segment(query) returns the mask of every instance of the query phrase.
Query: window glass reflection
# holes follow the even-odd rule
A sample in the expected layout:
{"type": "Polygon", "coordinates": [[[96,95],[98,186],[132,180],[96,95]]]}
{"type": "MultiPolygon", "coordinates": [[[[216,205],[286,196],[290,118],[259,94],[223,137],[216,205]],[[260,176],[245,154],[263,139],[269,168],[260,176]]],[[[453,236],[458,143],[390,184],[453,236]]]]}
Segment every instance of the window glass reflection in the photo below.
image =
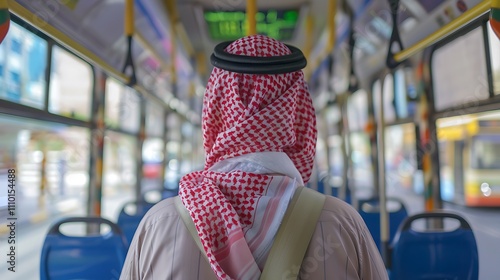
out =
{"type": "Polygon", "coordinates": [[[371,149],[369,137],[365,132],[358,132],[356,133],[351,133],[349,138],[350,142],[352,167],[352,177],[353,187],[355,188],[357,197],[367,198],[373,195],[374,188],[373,183],[373,170],[371,158],[371,149]]]}
{"type": "Polygon", "coordinates": [[[134,191],[136,183],[136,151],[137,147],[136,138],[120,133],[110,131],[106,131],[104,146],[103,171],[102,206],[102,216],[111,220],[116,220],[123,204],[127,202],[135,200],[134,191]]]}
{"type": "Polygon", "coordinates": [[[486,99],[489,97],[486,67],[485,50],[482,28],[476,28],[476,29],[458,38],[438,49],[433,54],[431,63],[432,67],[431,74],[432,72],[433,90],[435,107],[438,111],[460,105],[486,99]]]}
{"type": "Polygon", "coordinates": [[[121,129],[125,131],[135,133],[139,131],[140,123],[140,99],[135,90],[125,86],[112,78],[108,78],[106,82],[105,113],[105,122],[107,126],[118,129],[121,129]]]}
{"type": "Polygon", "coordinates": [[[151,136],[161,137],[163,133],[164,128],[164,114],[163,107],[152,101],[148,100],[146,104],[146,135],[151,136]]]}
{"type": "Polygon", "coordinates": [[[443,200],[465,204],[469,206],[500,206],[500,164],[498,160],[500,156],[500,111],[493,111],[484,113],[465,115],[454,117],[437,119],[437,134],[439,142],[440,186],[443,200]]]}
{"type": "MultiPolygon", "coordinates": [[[[64,216],[85,216],[87,212],[87,196],[89,185],[89,161],[90,131],[85,128],[10,116],[0,114],[0,208],[2,212],[7,209],[7,177],[9,169],[15,169],[16,210],[17,222],[16,229],[22,245],[17,247],[17,255],[30,262],[25,271],[29,274],[33,271],[39,271],[39,258],[45,237],[50,225],[64,216]]],[[[9,279],[10,272],[3,269],[0,273],[0,279],[9,279]]]]}
{"type": "Polygon", "coordinates": [[[87,63],[59,47],[54,46],[52,53],[52,66],[49,97],[49,111],[65,116],[83,120],[89,120],[91,107],[92,96],[93,76],[91,67],[87,63]]]}
{"type": "Polygon", "coordinates": [[[421,181],[421,172],[418,168],[417,162],[416,143],[415,125],[412,122],[407,124],[386,127],[385,144],[386,181],[388,190],[393,190],[399,193],[406,191],[421,193],[423,189],[423,185],[421,181]]]}
{"type": "Polygon", "coordinates": [[[0,46],[0,98],[11,101],[38,108],[43,110],[45,99],[46,89],[45,72],[47,64],[47,42],[12,21],[8,34],[0,46]]]}

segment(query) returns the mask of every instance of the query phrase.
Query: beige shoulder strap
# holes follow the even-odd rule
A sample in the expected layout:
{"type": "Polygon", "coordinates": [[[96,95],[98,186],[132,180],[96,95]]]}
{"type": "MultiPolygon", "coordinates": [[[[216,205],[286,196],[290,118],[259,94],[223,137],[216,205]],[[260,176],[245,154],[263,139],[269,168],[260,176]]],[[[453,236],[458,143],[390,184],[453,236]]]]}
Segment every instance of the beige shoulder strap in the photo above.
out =
{"type": "Polygon", "coordinates": [[[182,202],[179,196],[177,196],[173,199],[175,200],[175,205],[178,212],[186,227],[192,235],[193,239],[204,257],[208,261],[206,254],[202,245],[196,229],[191,217],[188,211],[182,203],[182,202]]]}
{"type": "MultiPolygon", "coordinates": [[[[261,280],[282,279],[285,274],[288,276],[297,276],[310,241],[316,227],[317,221],[321,213],[326,197],[314,190],[303,187],[299,187],[295,193],[286,212],[268,256],[264,269],[260,278],[261,280]]],[[[175,197],[175,205],[184,223],[190,232],[201,252],[205,252],[202,245],[193,222],[187,210],[182,203],[179,197],[175,197]]],[[[202,255],[208,260],[205,254],[202,255]]]]}
{"type": "Polygon", "coordinates": [[[326,196],[308,188],[300,187],[296,191],[286,212],[273,244],[260,279],[262,280],[283,279],[283,276],[288,276],[286,279],[291,276],[297,277],[307,249],[323,207],[326,196]]]}

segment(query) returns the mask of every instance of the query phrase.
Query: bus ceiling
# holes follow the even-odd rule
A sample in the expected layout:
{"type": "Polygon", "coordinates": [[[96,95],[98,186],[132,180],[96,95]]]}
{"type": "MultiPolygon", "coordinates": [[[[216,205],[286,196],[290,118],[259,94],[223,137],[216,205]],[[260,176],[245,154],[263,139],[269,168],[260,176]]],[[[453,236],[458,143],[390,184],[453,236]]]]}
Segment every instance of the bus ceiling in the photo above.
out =
{"type": "MultiPolygon", "coordinates": [[[[208,57],[217,42],[239,38],[246,35],[245,15],[246,1],[218,0],[154,0],[150,1],[135,0],[135,27],[137,39],[132,50],[132,55],[139,69],[146,71],[157,71],[172,72],[172,65],[196,70],[210,68],[208,57]],[[205,60],[203,65],[197,57],[205,60]],[[172,54],[176,54],[176,58],[172,60],[172,54]]],[[[328,35],[328,5],[334,2],[337,6],[335,18],[335,47],[341,47],[348,38],[347,15],[345,8],[350,7],[355,18],[354,28],[356,40],[354,60],[359,64],[357,71],[360,79],[368,77],[383,67],[392,30],[391,6],[389,0],[316,0],[310,1],[298,0],[257,1],[256,32],[269,35],[301,48],[309,48],[305,42],[314,42],[311,48],[308,67],[315,70],[330,52],[325,52],[332,39],[328,35]]],[[[17,3],[94,53],[115,69],[122,69],[127,49],[126,39],[123,33],[124,1],[111,0],[63,1],[51,1],[5,0],[1,3],[17,3]]],[[[468,21],[491,8],[492,27],[497,31],[499,10],[498,1],[465,0],[461,1],[452,1],[400,0],[397,12],[397,22],[403,47],[408,48],[465,14],[477,11],[468,21]]],[[[401,61],[409,57],[409,53],[396,53],[396,60],[401,61]]],[[[459,25],[465,24],[464,19],[459,25]]],[[[205,77],[208,71],[203,71],[205,77]]]]}

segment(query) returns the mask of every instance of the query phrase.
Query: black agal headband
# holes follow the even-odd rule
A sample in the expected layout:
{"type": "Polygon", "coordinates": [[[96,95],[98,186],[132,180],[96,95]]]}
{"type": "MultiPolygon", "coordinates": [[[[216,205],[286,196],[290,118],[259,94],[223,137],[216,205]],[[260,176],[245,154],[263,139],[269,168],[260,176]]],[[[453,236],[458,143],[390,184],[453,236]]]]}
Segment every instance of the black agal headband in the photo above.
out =
{"type": "Polygon", "coordinates": [[[298,48],[285,44],[290,49],[291,54],[282,56],[260,57],[241,55],[237,55],[226,52],[224,49],[234,41],[227,41],[218,44],[214,49],[214,51],[210,58],[212,65],[225,70],[233,72],[251,74],[279,74],[293,72],[302,69],[306,66],[307,62],[302,52],[298,48]]]}

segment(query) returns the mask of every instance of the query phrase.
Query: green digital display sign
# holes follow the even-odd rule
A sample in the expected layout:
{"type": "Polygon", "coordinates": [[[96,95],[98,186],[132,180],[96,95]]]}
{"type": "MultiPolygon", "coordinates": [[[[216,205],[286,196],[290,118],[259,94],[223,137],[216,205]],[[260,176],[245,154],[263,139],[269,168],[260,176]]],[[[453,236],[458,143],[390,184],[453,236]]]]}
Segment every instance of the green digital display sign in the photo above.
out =
{"type": "MultiPolygon", "coordinates": [[[[247,19],[245,11],[216,11],[204,10],[204,17],[207,24],[210,38],[214,40],[234,40],[245,36],[247,28],[247,19]]],[[[259,11],[256,15],[256,27],[257,33],[265,35],[280,40],[289,40],[292,38],[298,19],[299,13],[298,8],[294,10],[273,10],[259,11]]]]}

